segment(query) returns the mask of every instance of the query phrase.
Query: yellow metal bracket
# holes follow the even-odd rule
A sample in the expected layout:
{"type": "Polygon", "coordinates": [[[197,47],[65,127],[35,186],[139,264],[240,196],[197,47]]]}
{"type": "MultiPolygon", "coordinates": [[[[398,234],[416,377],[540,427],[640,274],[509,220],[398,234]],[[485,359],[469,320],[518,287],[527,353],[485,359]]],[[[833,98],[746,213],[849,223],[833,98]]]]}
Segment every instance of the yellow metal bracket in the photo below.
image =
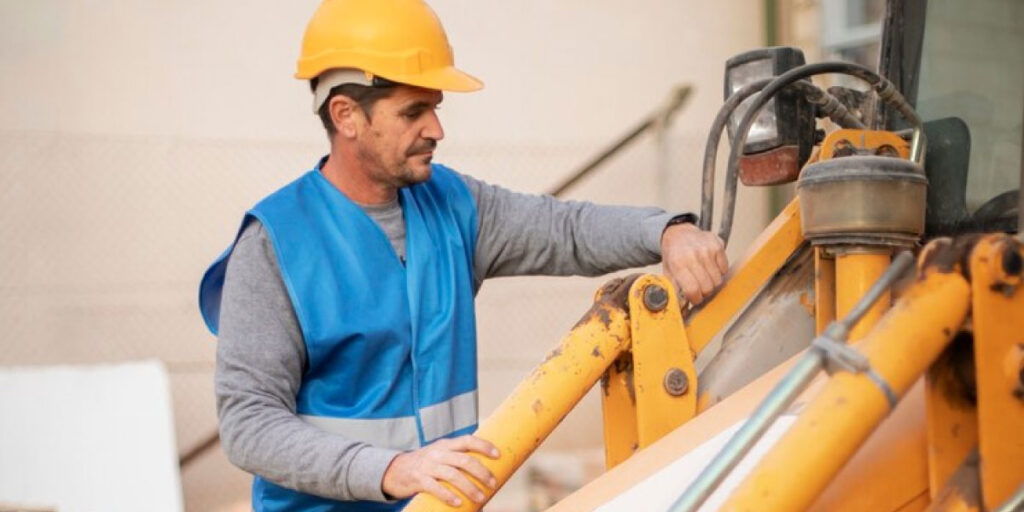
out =
{"type": "Polygon", "coordinates": [[[1019,240],[1008,235],[988,235],[978,242],[970,256],[970,273],[972,280],[972,301],[978,410],[978,429],[982,496],[985,507],[991,511],[1010,497],[1024,481],[1024,277],[1024,247],[1019,240]]]}
{"type": "Polygon", "coordinates": [[[865,151],[887,156],[898,156],[904,159],[910,159],[910,143],[893,132],[886,131],[855,129],[842,129],[830,132],[821,145],[819,160],[826,160],[839,156],[843,156],[844,152],[854,151],[861,152],[865,151]]]}
{"type": "Polygon", "coordinates": [[[631,345],[630,352],[619,357],[602,379],[602,391],[606,464],[609,469],[622,462],[638,449],[648,446],[696,415],[696,374],[693,351],[688,343],[676,294],[669,280],[661,276],[643,275],[633,283],[629,292],[629,309],[631,345]]]}
{"type": "Polygon", "coordinates": [[[954,336],[953,340],[927,372],[925,382],[926,432],[928,451],[928,480],[931,500],[945,503],[970,493],[960,492],[968,482],[964,481],[973,475],[975,488],[977,477],[977,464],[978,420],[973,376],[974,370],[973,346],[969,332],[963,331],[954,336]],[[974,465],[964,463],[973,452],[974,465]],[[950,481],[958,471],[961,477],[955,482],[950,481]]]}

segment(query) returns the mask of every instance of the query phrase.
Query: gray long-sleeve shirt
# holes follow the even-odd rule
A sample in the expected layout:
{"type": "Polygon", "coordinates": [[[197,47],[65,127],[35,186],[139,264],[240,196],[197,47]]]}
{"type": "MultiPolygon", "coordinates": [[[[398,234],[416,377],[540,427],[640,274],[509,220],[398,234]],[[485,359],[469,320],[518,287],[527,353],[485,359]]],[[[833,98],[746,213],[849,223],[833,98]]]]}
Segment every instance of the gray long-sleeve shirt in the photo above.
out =
{"type": "MultiPolygon", "coordinates": [[[[296,416],[296,400],[306,362],[306,352],[300,328],[278,268],[274,248],[264,228],[254,220],[242,232],[229,259],[221,301],[215,383],[222,444],[231,463],[284,487],[333,499],[386,501],[381,489],[382,474],[399,451],[355,441],[322,430],[296,416]]],[[[671,215],[655,208],[608,207],[582,202],[564,202],[545,196],[515,193],[463,175],[478,209],[478,231],[475,249],[474,283],[478,290],[484,278],[515,275],[594,275],[656,263],[660,258],[660,235],[671,215]]],[[[398,201],[388,205],[363,207],[380,226],[404,261],[405,227],[398,201]]]]}

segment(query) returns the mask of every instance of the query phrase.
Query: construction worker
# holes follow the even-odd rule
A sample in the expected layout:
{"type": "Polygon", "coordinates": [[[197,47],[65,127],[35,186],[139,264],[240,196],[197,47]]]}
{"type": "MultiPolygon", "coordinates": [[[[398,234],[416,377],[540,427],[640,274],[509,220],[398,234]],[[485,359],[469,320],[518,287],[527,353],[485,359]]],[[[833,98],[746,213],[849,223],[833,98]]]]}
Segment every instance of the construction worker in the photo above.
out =
{"type": "Polygon", "coordinates": [[[467,475],[483,485],[495,486],[494,477],[469,452],[498,458],[494,445],[471,435],[477,424],[477,386],[474,296],[485,278],[512,275],[592,275],[664,261],[666,271],[689,300],[697,304],[720,283],[728,267],[720,239],[693,226],[693,215],[672,215],[655,208],[609,207],[510,192],[432,163],[433,152],[444,133],[435,111],[445,92],[481,89],[481,82],[454,67],[453,55],[440,21],[422,0],[325,0],[313,16],[305,34],[296,77],[311,81],[315,108],[330,138],[330,153],[298,179],[260,201],[245,215],[234,243],[208,270],[200,286],[200,307],[210,330],[219,336],[215,384],[222,442],[230,461],[255,475],[252,494],[254,510],[397,510],[415,493],[428,492],[457,507],[461,499],[441,484],[448,483],[476,502],[484,496],[467,475]]]}

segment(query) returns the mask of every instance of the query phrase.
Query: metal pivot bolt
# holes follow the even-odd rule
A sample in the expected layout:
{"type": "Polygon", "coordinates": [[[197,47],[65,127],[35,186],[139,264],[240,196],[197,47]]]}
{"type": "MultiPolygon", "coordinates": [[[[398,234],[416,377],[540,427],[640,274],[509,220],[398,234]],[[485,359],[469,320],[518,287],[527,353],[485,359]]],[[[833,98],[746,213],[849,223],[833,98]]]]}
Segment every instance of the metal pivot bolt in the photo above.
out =
{"type": "Polygon", "coordinates": [[[686,374],[679,368],[673,367],[666,372],[664,380],[664,386],[667,393],[673,396],[682,396],[688,391],[688,379],[686,374]]]}
{"type": "Polygon", "coordinates": [[[663,287],[655,285],[652,285],[645,287],[643,298],[644,305],[648,310],[656,312],[664,310],[668,303],[669,298],[667,292],[663,287]]]}

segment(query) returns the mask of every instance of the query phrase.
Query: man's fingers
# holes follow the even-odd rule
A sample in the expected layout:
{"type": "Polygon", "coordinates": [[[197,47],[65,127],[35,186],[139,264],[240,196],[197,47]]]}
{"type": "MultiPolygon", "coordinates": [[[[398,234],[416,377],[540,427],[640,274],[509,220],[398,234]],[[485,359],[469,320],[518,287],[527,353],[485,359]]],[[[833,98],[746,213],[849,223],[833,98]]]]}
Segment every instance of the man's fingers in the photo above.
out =
{"type": "Polygon", "coordinates": [[[725,245],[721,239],[712,233],[700,230],[692,226],[687,229],[681,228],[673,228],[664,233],[662,243],[663,257],[666,273],[678,287],[680,292],[690,303],[695,305],[700,303],[724,283],[728,270],[728,262],[724,251],[725,245]]]}
{"type": "Polygon", "coordinates": [[[498,458],[500,454],[496,447],[490,442],[478,437],[470,435],[466,435],[450,440],[448,448],[457,451],[471,451],[479,453],[494,459],[498,458]]]}
{"type": "MultiPolygon", "coordinates": [[[[715,260],[716,258],[715,253],[713,248],[707,248],[701,252],[700,262],[705,271],[712,281],[713,289],[717,289],[723,282],[723,273],[720,269],[715,260]]],[[[709,290],[706,294],[710,294],[709,290]]]]}
{"type": "Polygon", "coordinates": [[[688,267],[696,279],[702,296],[709,296],[714,290],[715,286],[712,278],[702,261],[702,258],[699,256],[691,261],[688,267]]]}
{"type": "Polygon", "coordinates": [[[460,471],[452,466],[444,465],[440,465],[435,468],[434,476],[451,484],[465,495],[475,502],[480,503],[486,498],[482,491],[475,485],[460,471]]]}
{"type": "Polygon", "coordinates": [[[497,483],[492,473],[476,458],[464,452],[448,452],[444,462],[448,464],[464,471],[483,484],[491,488],[495,488],[497,483]]]}
{"type": "Polygon", "coordinates": [[[688,267],[679,265],[673,272],[673,276],[679,288],[680,293],[692,304],[699,304],[703,299],[703,295],[700,290],[700,284],[688,267]]]}
{"type": "Polygon", "coordinates": [[[436,480],[428,476],[422,476],[420,480],[420,485],[423,491],[433,495],[442,501],[453,507],[458,507],[462,504],[462,500],[453,492],[441,484],[436,480]]]}
{"type": "Polygon", "coordinates": [[[723,275],[728,274],[729,267],[727,257],[723,247],[715,255],[715,260],[717,264],[723,275]]]}

